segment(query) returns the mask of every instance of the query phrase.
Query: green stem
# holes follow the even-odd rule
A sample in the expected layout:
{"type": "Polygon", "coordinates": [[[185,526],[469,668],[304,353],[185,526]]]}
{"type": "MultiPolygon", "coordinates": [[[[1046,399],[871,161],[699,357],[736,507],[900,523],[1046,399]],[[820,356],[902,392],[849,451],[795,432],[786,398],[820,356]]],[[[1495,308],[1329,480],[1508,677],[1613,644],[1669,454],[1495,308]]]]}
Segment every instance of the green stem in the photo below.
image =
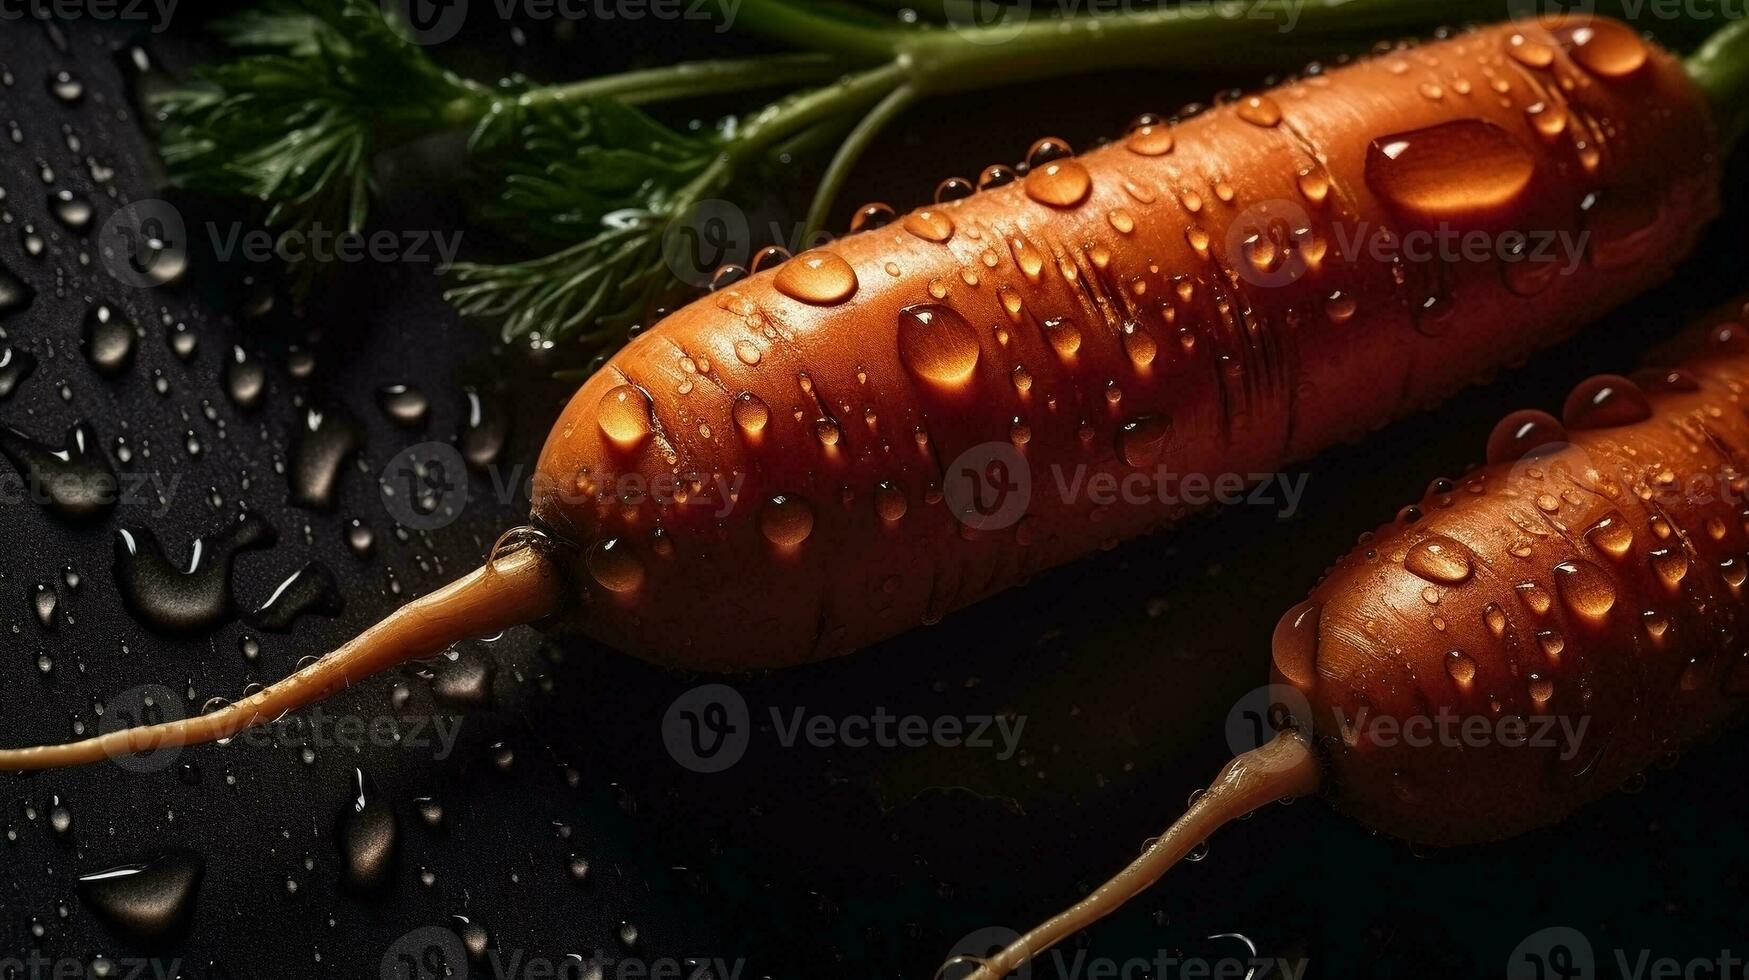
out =
{"type": "Polygon", "coordinates": [[[1687,71],[1711,103],[1719,130],[1722,149],[1729,151],[1749,128],[1749,19],[1733,21],[1715,33],[1686,62],[1687,71]]]}
{"type": "Polygon", "coordinates": [[[806,83],[820,83],[840,76],[845,68],[843,61],[830,55],[809,53],[701,61],[635,71],[536,89],[518,98],[526,106],[608,98],[634,105],[806,83]]]}
{"type": "Polygon", "coordinates": [[[861,26],[788,0],[741,0],[741,6],[731,27],[745,28],[765,38],[806,50],[828,50],[845,57],[865,63],[878,63],[891,57],[900,38],[911,31],[907,28],[861,26]]]}
{"type": "Polygon", "coordinates": [[[803,241],[825,226],[830,210],[858,160],[884,127],[912,104],[918,98],[918,90],[906,83],[893,90],[862,119],[841,144],[822,177],[814,197],[805,223],[803,241]]]}

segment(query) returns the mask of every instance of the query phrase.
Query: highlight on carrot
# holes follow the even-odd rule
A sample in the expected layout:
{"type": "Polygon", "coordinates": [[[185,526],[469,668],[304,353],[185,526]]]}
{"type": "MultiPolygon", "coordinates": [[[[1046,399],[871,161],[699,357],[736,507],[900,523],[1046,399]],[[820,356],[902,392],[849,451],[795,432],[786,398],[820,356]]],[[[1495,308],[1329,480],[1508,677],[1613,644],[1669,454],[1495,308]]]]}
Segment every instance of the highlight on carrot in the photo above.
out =
{"type": "Polygon", "coordinates": [[[1186,509],[1161,502],[1110,509],[1095,521],[1072,496],[1032,493],[1019,509],[990,508],[979,475],[1015,479],[1065,465],[1115,479],[1166,464],[1184,473],[1267,473],[1437,400],[1559,338],[1668,275],[1718,208],[1721,158],[1738,132],[1745,30],[1732,24],[1687,65],[1617,21],[1594,19],[1529,20],[1480,28],[1295,79],[1176,121],[1148,116],[1115,144],[1075,157],[1060,140],[1040,140],[1024,176],[881,223],[878,208],[863,231],[713,292],[641,334],[582,385],[554,427],[537,464],[531,519],[542,540],[397,613],[320,662],[217,714],[68,747],[0,751],[0,769],[76,764],[138,746],[217,740],[410,658],[535,618],[549,631],[576,630],[655,663],[705,671],[754,671],[837,656],[945,615],[1050,567],[1181,519],[1186,509]],[[1567,269],[1514,253],[1458,263],[1338,248],[1356,227],[1515,234],[1542,229],[1589,241],[1586,260],[1567,269]]]}
{"type": "Polygon", "coordinates": [[[1558,822],[1696,739],[1720,732],[1749,702],[1749,655],[1733,642],[1735,624],[1749,609],[1749,529],[1741,517],[1749,503],[1749,472],[1739,447],[1749,446],[1749,304],[1740,301],[1686,333],[1633,378],[1601,374],[1574,387],[1559,418],[1530,409],[1503,418],[1488,441],[1487,465],[1456,480],[1435,480],[1424,499],[1360,541],[1275,628],[1271,685],[1263,690],[1283,732],[1233,760],[1181,818],[1108,883],[988,958],[950,960],[941,973],[957,980],[998,980],[1131,899],[1222,826],[1270,801],[1318,792],[1369,827],[1423,845],[1489,842],[1558,822]]]}

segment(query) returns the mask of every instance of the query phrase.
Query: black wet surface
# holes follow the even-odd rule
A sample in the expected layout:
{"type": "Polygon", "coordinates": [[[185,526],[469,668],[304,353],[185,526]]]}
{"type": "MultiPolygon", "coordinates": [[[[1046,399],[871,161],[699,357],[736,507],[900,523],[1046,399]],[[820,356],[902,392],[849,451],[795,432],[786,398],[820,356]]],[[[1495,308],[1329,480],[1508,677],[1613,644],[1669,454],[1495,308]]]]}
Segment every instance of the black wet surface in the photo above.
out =
{"type": "MultiPolygon", "coordinates": [[[[466,975],[535,977],[594,958],[610,978],[718,962],[714,975],[927,977],[961,937],[990,925],[1024,927],[1073,899],[1136,852],[1224,760],[1227,709],[1262,680],[1271,626],[1354,536],[1478,456],[1492,421],[1512,407],[1556,408],[1570,384],[1598,370],[1623,370],[1658,336],[1745,286],[1741,181],[1723,218],[1677,281],[1497,383],[1316,461],[1294,517],[1248,506],[1101,555],[857,657],[767,677],[731,679],[756,722],[744,758],[723,773],[690,772],[664,746],[663,714],[696,683],[585,644],[546,645],[529,629],[460,647],[459,658],[358,685],[273,737],[66,772],[6,779],[0,794],[0,976],[85,975],[151,958],[189,977],[431,977],[432,949],[473,953],[466,975]],[[807,716],[1024,717],[1019,748],[786,748],[783,731],[799,708],[807,716]],[[119,912],[80,876],[152,861],[172,876],[119,912]],[[192,890],[186,918],[141,904],[192,890]]],[[[168,195],[192,227],[235,220],[227,206],[162,193],[115,54],[129,34],[108,23],[69,24],[64,49],[35,25],[0,25],[0,124],[15,120],[23,142],[0,141],[0,263],[36,293],[25,308],[0,314],[0,423],[50,443],[85,419],[125,488],[121,506],[81,524],[17,499],[0,506],[0,738],[8,745],[67,738],[119,720],[187,713],[275,678],[475,564],[522,509],[477,468],[453,524],[399,534],[376,481],[402,449],[463,433],[470,386],[508,408],[499,484],[522,477],[566,391],[520,354],[494,354],[488,331],[456,322],[428,266],[335,268],[300,316],[282,296],[264,316],[234,315],[261,297],[236,268],[197,261],[182,284],[146,290],[114,282],[95,246],[102,224],[124,203],[168,195]],[[344,613],[298,617],[291,633],[266,633],[236,619],[177,634],[128,613],[112,567],[117,528],[147,526],[183,569],[193,540],[221,533],[244,504],[276,529],[277,544],[236,557],[234,609],[253,610],[310,561],[332,570],[344,613]],[[312,409],[358,427],[325,497],[292,504],[297,444],[312,409]],[[81,349],[89,309],[107,301],[143,328],[126,363],[106,378],[81,349]],[[377,403],[384,386],[407,385],[430,399],[417,424],[377,403]],[[50,213],[64,188],[95,206],[84,233],[50,213]],[[75,105],[55,96],[65,70],[83,89],[75,105]],[[264,371],[256,396],[233,350],[264,371]],[[40,585],[56,598],[45,627],[40,585]]],[[[1069,973],[1165,956],[1232,957],[1243,933],[1268,957],[1306,957],[1308,977],[1498,977],[1518,943],[1546,926],[1585,933],[1607,977],[1616,960],[1715,958],[1749,934],[1749,797],[1734,734],[1555,828],[1496,845],[1420,854],[1309,801],[1257,814],[1069,951],[1069,973]]],[[[860,172],[851,198],[921,201],[943,176],[1018,157],[1035,136],[1052,131],[1078,144],[1215,87],[1126,77],[1033,88],[976,104],[933,103],[914,112],[860,172]]],[[[477,76],[509,65],[543,78],[718,50],[729,42],[672,25],[615,23],[559,43],[534,29],[521,49],[495,21],[454,59],[477,76]]],[[[449,232],[463,226],[436,164],[404,160],[380,226],[449,232]]],[[[191,11],[151,47],[173,69],[199,50],[199,18],[191,11]]],[[[468,231],[463,254],[501,247],[468,231]]],[[[1196,976],[1172,962],[1148,976],[1196,976]]]]}

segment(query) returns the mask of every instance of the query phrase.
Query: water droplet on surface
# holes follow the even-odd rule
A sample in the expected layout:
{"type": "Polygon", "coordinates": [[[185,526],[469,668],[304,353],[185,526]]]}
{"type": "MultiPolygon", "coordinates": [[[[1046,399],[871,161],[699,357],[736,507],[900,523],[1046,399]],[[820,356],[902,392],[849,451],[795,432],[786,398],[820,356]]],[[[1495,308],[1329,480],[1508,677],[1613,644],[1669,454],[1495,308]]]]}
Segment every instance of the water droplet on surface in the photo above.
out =
{"type": "Polygon", "coordinates": [[[1166,155],[1174,149],[1175,141],[1171,128],[1163,123],[1152,123],[1133,128],[1124,141],[1126,148],[1139,155],[1152,157],[1166,155]]]}
{"type": "Polygon", "coordinates": [[[1690,563],[1684,548],[1680,545],[1671,547],[1661,547],[1651,550],[1647,556],[1655,572],[1667,588],[1673,591],[1677,588],[1686,576],[1690,563]]]}
{"type": "Polygon", "coordinates": [[[83,323],[82,344],[86,357],[99,374],[111,378],[121,375],[131,363],[135,352],[136,326],[121,315],[110,304],[100,303],[89,310],[83,323]]]}
{"type": "Polygon", "coordinates": [[[1066,359],[1075,356],[1082,346],[1083,337],[1078,325],[1073,319],[1066,317],[1054,317],[1044,321],[1040,326],[1047,340],[1059,356],[1066,359]]]}
{"type": "Polygon", "coordinates": [[[925,209],[907,214],[901,223],[904,230],[921,239],[935,243],[945,243],[953,237],[955,230],[954,222],[942,211],[925,209]]]}
{"type": "Polygon", "coordinates": [[[780,494],[770,498],[761,510],[760,517],[761,531],[767,540],[781,547],[793,547],[807,540],[814,528],[815,518],[812,506],[800,497],[780,494]]]}
{"type": "Polygon", "coordinates": [[[94,217],[94,211],[91,202],[64,188],[55,191],[49,197],[49,207],[52,214],[65,228],[76,233],[81,233],[88,229],[94,217]]]}
{"type": "Polygon", "coordinates": [[[119,502],[120,486],[111,465],[98,446],[95,434],[87,421],[77,421],[68,431],[62,444],[58,447],[39,442],[14,429],[0,428],[0,452],[20,474],[32,498],[43,502],[59,517],[77,524],[102,518],[119,502]]]}
{"type": "Polygon", "coordinates": [[[1268,95],[1253,95],[1240,100],[1235,111],[1239,118],[1254,125],[1267,128],[1276,126],[1282,121],[1282,115],[1279,107],[1268,95]]]}
{"type": "Polygon", "coordinates": [[[938,304],[922,304],[900,310],[898,328],[898,346],[901,360],[913,374],[927,381],[945,385],[957,385],[970,378],[979,360],[981,351],[976,331],[954,309],[938,304]]]}
{"type": "Polygon", "coordinates": [[[1555,568],[1556,585],[1564,603],[1574,614],[1591,619],[1602,619],[1613,607],[1616,600],[1616,590],[1608,574],[1597,566],[1583,560],[1576,559],[1558,563],[1555,568]]]}
{"type": "Polygon", "coordinates": [[[637,387],[630,385],[619,385],[605,393],[597,409],[597,422],[603,434],[622,448],[631,448],[640,444],[652,431],[650,399],[637,387]]]}
{"type": "Polygon", "coordinates": [[[13,394],[35,370],[37,363],[36,357],[28,352],[9,347],[0,348],[0,402],[9,399],[13,394]]]}
{"type": "Polygon", "coordinates": [[[858,280],[854,270],[844,259],[835,253],[823,250],[815,250],[802,253],[784,264],[777,274],[774,284],[778,291],[798,301],[814,305],[836,305],[844,302],[854,295],[858,287],[858,280]]]}
{"type": "Polygon", "coordinates": [[[882,481],[876,488],[874,499],[877,513],[884,520],[890,523],[902,519],[908,511],[908,501],[903,490],[891,481],[882,481]]]}
{"type": "Polygon", "coordinates": [[[1479,119],[1464,119],[1384,137],[1369,145],[1364,174],[1369,187],[1386,203],[1424,218],[1457,219],[1502,209],[1518,201],[1530,185],[1536,170],[1536,159],[1525,146],[1498,125],[1479,119]]]}
{"type": "Polygon", "coordinates": [[[635,591],[643,584],[646,573],[644,566],[626,543],[617,538],[608,538],[596,542],[587,553],[585,563],[592,578],[604,588],[617,593],[627,593],[635,591]]]}
{"type": "Polygon", "coordinates": [[[744,339],[735,341],[733,346],[738,360],[749,366],[756,366],[761,362],[762,355],[758,347],[750,341],[744,339]]]}
{"type": "Polygon", "coordinates": [[[379,407],[395,424],[408,429],[416,429],[424,424],[429,414],[429,400],[420,390],[405,384],[393,384],[379,388],[376,394],[379,407]]]}
{"type": "Polygon", "coordinates": [[[1567,433],[1561,423],[1545,412],[1527,409],[1514,412],[1501,420],[1492,431],[1487,443],[1486,460],[1490,464],[1516,461],[1539,451],[1556,448],[1567,443],[1567,433]]]}
{"type": "Polygon", "coordinates": [[[1507,53],[1515,60],[1528,67],[1535,69],[1548,68],[1554,61],[1554,51],[1548,45],[1519,33],[1515,33],[1508,38],[1506,44],[1507,53]]]}
{"type": "Polygon", "coordinates": [[[204,862],[197,853],[185,849],[169,849],[146,861],[121,865],[78,877],[79,900],[110,929],[133,942],[154,945],[173,940],[183,931],[192,916],[204,869],[204,862]]]}
{"type": "Polygon", "coordinates": [[[757,435],[764,430],[770,420],[770,411],[765,402],[751,392],[742,392],[736,399],[732,408],[732,416],[735,423],[742,432],[749,435],[757,435]]]}
{"type": "Polygon", "coordinates": [[[237,407],[246,411],[254,409],[259,405],[266,386],[265,370],[260,361],[249,356],[241,346],[235,346],[232,350],[232,356],[225,361],[224,384],[227,395],[237,407]]]}
{"type": "Polygon", "coordinates": [[[334,506],[339,478],[348,459],[364,445],[364,431],[344,412],[311,408],[306,411],[295,435],[286,470],[292,504],[306,509],[327,510],[334,506]]]}
{"type": "Polygon", "coordinates": [[[344,600],[338,581],[331,570],[320,562],[312,561],[281,582],[263,603],[248,616],[249,623],[261,630],[278,633],[290,633],[300,615],[311,614],[333,617],[344,612],[344,600]]]}
{"type": "Polygon", "coordinates": [[[976,188],[970,180],[958,177],[950,177],[940,182],[937,186],[933,200],[938,204],[943,204],[965,199],[976,193],[976,188]]]}
{"type": "Polygon", "coordinates": [[[457,439],[458,449],[467,464],[477,469],[484,469],[497,461],[508,442],[510,433],[510,413],[496,391],[469,386],[463,389],[463,427],[457,439]]]}
{"type": "Polygon", "coordinates": [[[1586,531],[1586,539],[1601,552],[1614,559],[1620,559],[1628,555],[1633,545],[1634,535],[1624,518],[1618,512],[1611,512],[1600,519],[1586,531]]]}
{"type": "Polygon", "coordinates": [[[1632,381],[1618,375],[1595,375],[1576,386],[1565,401],[1562,414],[1564,425],[1570,430],[1602,429],[1638,423],[1651,417],[1651,407],[1644,392],[1632,381]]]}
{"type": "Polygon", "coordinates": [[[1142,416],[1124,423],[1118,433],[1118,453],[1124,464],[1134,468],[1142,468],[1153,465],[1161,456],[1172,431],[1171,420],[1164,416],[1142,416]]]}
{"type": "Polygon", "coordinates": [[[1445,536],[1433,535],[1419,542],[1410,548],[1404,559],[1404,568],[1424,580],[1440,584],[1451,585],[1461,584],[1469,579],[1474,570],[1468,549],[1461,544],[1445,536]]]}
{"type": "Polygon", "coordinates": [[[1319,642],[1321,607],[1315,600],[1307,599],[1290,608],[1277,623],[1272,636],[1272,661],[1278,673],[1298,690],[1310,690],[1316,681],[1316,665],[1319,642]]]}
{"type": "Polygon", "coordinates": [[[1091,176],[1085,166],[1072,158],[1049,163],[1027,174],[1024,185],[1028,196],[1038,202],[1052,207],[1067,208],[1078,205],[1087,198],[1091,190],[1091,176]]]}
{"type": "Polygon", "coordinates": [[[1451,650],[1445,656],[1445,667],[1449,676],[1459,684],[1467,688],[1473,681],[1477,672],[1477,665],[1474,659],[1460,650],[1451,650]]]}
{"type": "Polygon", "coordinates": [[[237,553],[270,547],[277,535],[265,520],[247,511],[209,541],[200,537],[191,542],[187,567],[181,569],[170,562],[154,534],[146,528],[121,529],[116,534],[114,572],[125,609],[137,620],[156,632],[177,637],[207,634],[233,617],[235,608],[231,587],[231,570],[237,553]]]}
{"type": "Polygon", "coordinates": [[[1593,74],[1606,79],[1621,79],[1632,75],[1645,65],[1648,58],[1648,49],[1643,40],[1631,29],[1613,20],[1586,18],[1584,23],[1563,31],[1572,59],[1593,74]]]}
{"type": "Polygon", "coordinates": [[[890,224],[897,216],[893,208],[885,203],[873,202],[860,207],[851,219],[850,229],[853,233],[876,229],[890,224]]]}
{"type": "Polygon", "coordinates": [[[26,311],[32,304],[36,294],[34,288],[5,267],[0,266],[0,318],[26,311]]]}

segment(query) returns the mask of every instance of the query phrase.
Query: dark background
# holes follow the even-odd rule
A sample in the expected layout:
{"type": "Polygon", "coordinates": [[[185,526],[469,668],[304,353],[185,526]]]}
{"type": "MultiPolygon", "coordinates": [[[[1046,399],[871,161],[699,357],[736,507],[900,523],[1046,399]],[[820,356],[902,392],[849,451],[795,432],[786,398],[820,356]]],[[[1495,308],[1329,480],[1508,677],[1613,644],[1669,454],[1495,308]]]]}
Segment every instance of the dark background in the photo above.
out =
{"type": "MultiPolygon", "coordinates": [[[[503,958],[595,958],[607,968],[685,957],[739,961],[743,978],[929,977],[961,936],[992,924],[1024,928],[1078,896],[1137,852],[1224,761],[1227,709],[1263,679],[1273,622],[1361,532],[1478,456],[1494,419],[1522,405],[1552,408],[1588,373],[1628,368],[1650,343],[1744,286],[1743,182],[1727,181],[1727,209],[1677,280],[1486,388],[1315,460],[1301,513],[1287,520],[1242,507],[1105,553],[851,659],[735,682],[759,720],[773,707],[819,714],[1025,715],[1023,752],[1008,761],[975,749],[783,749],[768,725],[729,772],[695,775],[668,757],[659,727],[668,704],[695,683],[586,644],[550,645],[528,629],[460,648],[459,660],[398,671],[334,698],[327,710],[371,717],[461,716],[454,756],[408,747],[199,747],[160,771],[134,775],[109,765],[5,779],[0,810],[0,960],[34,952],[84,965],[150,953],[191,977],[375,977],[404,933],[468,917],[503,958]],[[200,854],[205,872],[186,932],[151,949],[112,932],[77,895],[76,877],[174,847],[200,854]],[[346,891],[335,830],[361,769],[395,814],[399,848],[386,894],[346,891]],[[426,824],[416,799],[441,803],[441,827],[426,824]]],[[[200,12],[185,8],[163,37],[105,23],[0,24],[0,124],[16,120],[16,139],[0,133],[0,262],[37,290],[29,309],[0,319],[0,342],[35,354],[38,370],[0,409],[0,422],[50,440],[84,417],[108,452],[124,437],[140,469],[182,476],[169,512],[136,500],[94,527],[72,528],[32,504],[0,507],[0,737],[7,745],[65,738],[123,690],[158,682],[185,696],[183,711],[274,678],[474,564],[523,511],[477,473],[461,521],[432,534],[398,533],[377,497],[377,476],[400,449],[460,431],[464,385],[493,390],[513,422],[505,463],[531,460],[567,389],[547,379],[553,363],[494,348],[489,328],[457,322],[428,266],[336,267],[302,312],[280,297],[264,315],[240,315],[265,293],[240,281],[246,270],[198,262],[183,285],[145,292],[113,283],[92,247],[97,227],[121,204],[164,195],[119,53],[137,38],[172,73],[208,53],[200,12]],[[305,561],[320,560],[342,583],[344,614],[306,617],[286,636],[229,624],[207,640],[156,637],[123,612],[110,569],[114,528],[148,525],[180,562],[192,538],[219,530],[241,504],[267,517],[280,541],[237,561],[237,602],[251,608],[305,561]],[[305,406],[345,409],[366,431],[331,513],[289,507],[283,463],[305,406]],[[108,298],[143,330],[133,367],[116,380],[100,379],[78,349],[86,309],[108,298]],[[265,360],[271,388],[258,411],[238,410],[218,381],[234,344],[265,360]],[[431,397],[431,419],[414,431],[395,427],[374,402],[378,387],[409,383],[431,397]],[[63,187],[95,202],[96,220],[80,235],[49,215],[47,194],[63,187]],[[38,583],[58,589],[57,626],[45,630],[32,609],[38,583]],[[46,80],[65,69],[85,85],[79,105],[56,101],[46,80]],[[374,529],[375,553],[361,559],[345,542],[350,520],[374,529]],[[179,322],[199,341],[185,360],[167,342],[179,322]],[[26,224],[49,239],[44,256],[24,254],[26,224]],[[243,634],[259,638],[258,661],[238,652],[243,634]]],[[[1749,948],[1747,765],[1730,735],[1554,828],[1498,845],[1423,853],[1372,833],[1314,800],[1264,812],[1217,835],[1210,852],[1077,941],[1099,957],[1232,956],[1241,932],[1267,956],[1306,957],[1309,977],[1498,976],[1515,945],[1547,925],[1581,929],[1611,976],[1614,949],[1681,959],[1749,948]]],[[[919,204],[941,177],[1016,158],[1047,132],[1085,146],[1143,111],[1168,111],[1232,81],[1121,74],[922,106],[905,117],[860,169],[848,198],[919,204]]],[[[556,80],[745,46],[686,24],[600,22],[566,33],[478,16],[443,59],[481,78],[512,69],[556,80]]],[[[378,223],[403,230],[463,227],[441,145],[398,159],[378,223]]],[[[171,194],[192,225],[247,213],[171,194]]],[[[465,256],[504,249],[468,227],[465,256]]],[[[801,164],[783,183],[806,188],[813,172],[801,164]]]]}

